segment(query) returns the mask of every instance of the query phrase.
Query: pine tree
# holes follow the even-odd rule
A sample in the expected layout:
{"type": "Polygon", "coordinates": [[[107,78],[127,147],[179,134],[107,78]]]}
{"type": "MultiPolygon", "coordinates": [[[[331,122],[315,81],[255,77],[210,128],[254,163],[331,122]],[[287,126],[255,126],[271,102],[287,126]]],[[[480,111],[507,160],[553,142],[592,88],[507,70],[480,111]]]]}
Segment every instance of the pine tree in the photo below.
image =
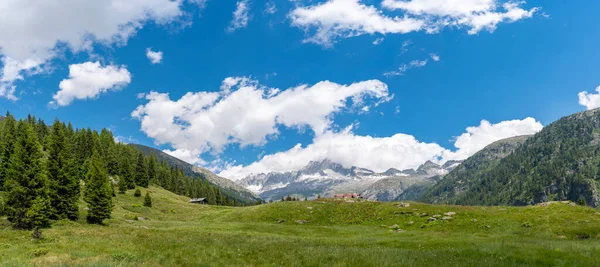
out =
{"type": "Polygon", "coordinates": [[[5,183],[6,199],[5,207],[8,218],[14,228],[23,229],[32,229],[38,227],[45,227],[49,225],[49,218],[51,210],[46,173],[46,166],[42,158],[42,150],[32,126],[28,122],[20,121],[17,127],[17,137],[14,147],[14,152],[11,157],[5,183]]]}
{"type": "Polygon", "coordinates": [[[80,193],[79,180],[76,176],[76,170],[73,163],[69,158],[70,150],[65,134],[65,125],[56,119],[52,126],[48,141],[48,159],[47,163],[49,184],[50,188],[50,198],[54,213],[52,219],[60,219],[67,218],[71,220],[78,220],[78,202],[80,193]]]}
{"type": "Polygon", "coordinates": [[[152,202],[149,192],[147,191],[145,195],[144,202],[144,206],[148,207],[152,207],[152,202]]]}
{"type": "Polygon", "coordinates": [[[134,193],[134,197],[141,197],[141,192],[139,188],[136,188],[135,192],[134,193]]]}
{"type": "Polygon", "coordinates": [[[148,187],[149,179],[147,170],[146,163],[144,156],[141,152],[137,152],[137,160],[135,170],[135,181],[137,185],[147,188],[148,187]]]}
{"type": "Polygon", "coordinates": [[[98,151],[94,151],[92,157],[91,165],[88,171],[86,180],[88,181],[85,188],[85,200],[88,204],[88,209],[87,222],[91,224],[102,224],[104,219],[110,218],[113,206],[112,199],[112,190],[107,173],[104,167],[105,166],[98,151]]]}

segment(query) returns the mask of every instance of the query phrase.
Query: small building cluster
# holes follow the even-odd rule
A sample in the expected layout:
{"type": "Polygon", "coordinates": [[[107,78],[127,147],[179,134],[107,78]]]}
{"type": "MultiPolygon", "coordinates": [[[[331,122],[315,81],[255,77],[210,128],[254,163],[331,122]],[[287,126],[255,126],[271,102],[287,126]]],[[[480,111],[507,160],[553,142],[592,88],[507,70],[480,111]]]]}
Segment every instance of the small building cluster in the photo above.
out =
{"type": "Polygon", "coordinates": [[[363,198],[359,195],[361,194],[351,193],[347,193],[343,194],[336,194],[335,193],[334,198],[347,199],[354,199],[363,198]]]}

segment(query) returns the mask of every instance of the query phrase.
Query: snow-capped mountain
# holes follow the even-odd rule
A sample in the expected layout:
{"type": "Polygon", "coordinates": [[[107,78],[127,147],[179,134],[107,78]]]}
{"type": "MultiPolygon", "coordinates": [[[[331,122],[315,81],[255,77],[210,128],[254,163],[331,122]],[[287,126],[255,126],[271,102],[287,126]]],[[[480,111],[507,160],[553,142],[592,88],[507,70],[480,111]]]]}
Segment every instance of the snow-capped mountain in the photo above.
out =
{"type": "MultiPolygon", "coordinates": [[[[379,174],[371,170],[354,166],[347,168],[339,164],[326,159],[322,161],[312,161],[300,170],[285,172],[277,172],[253,174],[238,181],[241,185],[258,194],[265,200],[275,200],[290,195],[297,195],[313,197],[319,194],[324,196],[337,193],[348,192],[366,193],[377,198],[377,187],[371,187],[379,181],[391,181],[390,187],[396,184],[393,179],[408,179],[412,181],[420,181],[430,177],[445,175],[452,168],[456,167],[461,162],[449,162],[441,166],[430,161],[426,162],[416,170],[411,169],[401,170],[391,168],[379,174]]],[[[404,186],[398,188],[382,188],[386,189],[392,189],[391,193],[395,195],[404,191],[404,186]]]]}

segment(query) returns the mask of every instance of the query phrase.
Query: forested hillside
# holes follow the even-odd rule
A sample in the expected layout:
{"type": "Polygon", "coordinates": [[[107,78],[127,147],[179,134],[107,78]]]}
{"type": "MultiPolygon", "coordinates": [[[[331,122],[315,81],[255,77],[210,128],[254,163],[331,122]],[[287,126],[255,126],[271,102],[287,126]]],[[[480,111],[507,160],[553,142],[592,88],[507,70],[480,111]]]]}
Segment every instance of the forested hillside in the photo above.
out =
{"type": "Polygon", "coordinates": [[[502,159],[512,153],[527,140],[531,136],[518,136],[497,141],[487,146],[463,162],[423,194],[419,200],[432,203],[448,203],[454,198],[462,193],[470,190],[470,188],[479,184],[481,176],[498,165],[502,159]]]}
{"type": "Polygon", "coordinates": [[[13,227],[27,229],[47,226],[51,220],[66,219],[77,220],[79,210],[78,205],[81,195],[88,204],[88,223],[100,223],[109,217],[112,209],[112,198],[116,191],[123,193],[128,189],[156,184],[174,193],[191,197],[206,197],[210,205],[241,205],[236,199],[225,196],[219,189],[205,180],[186,176],[181,168],[170,167],[166,161],[159,161],[153,154],[146,156],[133,146],[115,142],[112,133],[104,128],[100,132],[89,129],[74,129],[71,124],[56,120],[49,126],[42,120],[31,116],[17,121],[12,115],[8,114],[0,122],[0,187],[4,196],[0,208],[0,212],[7,216],[13,227]]]}
{"type": "MultiPolygon", "coordinates": [[[[599,206],[598,183],[600,176],[600,109],[594,109],[565,117],[547,126],[540,132],[529,138],[512,153],[500,160],[497,165],[486,166],[483,170],[472,173],[459,173],[461,169],[456,170],[428,193],[424,200],[437,203],[448,203],[466,205],[525,205],[555,200],[571,200],[593,206],[599,206]],[[462,181],[467,181],[469,185],[467,190],[460,190],[462,181]]],[[[464,162],[467,164],[480,155],[479,153],[464,162]]]]}
{"type": "Polygon", "coordinates": [[[166,162],[170,167],[174,167],[182,170],[186,176],[195,177],[205,180],[219,188],[223,194],[232,199],[234,199],[241,203],[253,204],[260,200],[260,198],[242,186],[228,179],[219,176],[205,169],[188,163],[165,153],[157,149],[142,145],[136,144],[131,144],[147,156],[154,155],[160,161],[166,162]]]}

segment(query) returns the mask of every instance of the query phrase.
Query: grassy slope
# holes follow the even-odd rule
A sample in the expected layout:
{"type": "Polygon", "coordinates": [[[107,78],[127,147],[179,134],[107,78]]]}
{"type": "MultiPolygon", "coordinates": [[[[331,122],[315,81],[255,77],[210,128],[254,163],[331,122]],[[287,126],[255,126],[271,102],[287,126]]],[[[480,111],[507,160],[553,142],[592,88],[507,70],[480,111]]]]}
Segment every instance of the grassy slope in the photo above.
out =
{"type": "Polygon", "coordinates": [[[542,207],[473,207],[441,206],[413,203],[408,208],[398,208],[395,203],[321,201],[275,203],[259,206],[241,208],[205,206],[188,204],[188,199],[152,186],[154,208],[141,207],[142,198],[133,198],[133,190],[117,197],[112,219],[108,220],[108,226],[91,226],[84,223],[58,222],[52,228],[43,231],[45,241],[31,242],[30,232],[9,229],[5,219],[0,219],[0,266],[57,265],[131,266],[138,265],[150,266],[169,265],[196,266],[313,266],[322,265],[337,266],[460,265],[512,266],[517,265],[600,265],[599,251],[600,215],[592,208],[559,204],[542,207]],[[452,221],[426,222],[427,218],[415,215],[420,213],[439,214],[449,211],[457,212],[452,221]],[[397,233],[388,229],[391,224],[397,224],[407,232],[397,233]],[[151,219],[147,221],[129,220],[137,215],[151,219]],[[295,220],[308,220],[306,224],[297,224],[295,220]]]}

